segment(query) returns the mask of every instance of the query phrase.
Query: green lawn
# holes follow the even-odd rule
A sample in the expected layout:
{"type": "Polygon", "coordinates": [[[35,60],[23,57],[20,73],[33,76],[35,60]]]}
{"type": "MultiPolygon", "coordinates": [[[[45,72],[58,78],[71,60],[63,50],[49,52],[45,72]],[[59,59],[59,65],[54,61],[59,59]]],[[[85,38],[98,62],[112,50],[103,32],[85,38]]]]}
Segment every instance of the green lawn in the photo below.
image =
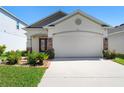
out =
{"type": "Polygon", "coordinates": [[[124,65],[124,58],[119,57],[115,57],[117,58],[113,59],[113,61],[118,63],[124,65]]]}
{"type": "Polygon", "coordinates": [[[46,69],[44,68],[28,67],[24,67],[8,66],[0,66],[0,87],[36,87],[40,81],[46,69]]]}

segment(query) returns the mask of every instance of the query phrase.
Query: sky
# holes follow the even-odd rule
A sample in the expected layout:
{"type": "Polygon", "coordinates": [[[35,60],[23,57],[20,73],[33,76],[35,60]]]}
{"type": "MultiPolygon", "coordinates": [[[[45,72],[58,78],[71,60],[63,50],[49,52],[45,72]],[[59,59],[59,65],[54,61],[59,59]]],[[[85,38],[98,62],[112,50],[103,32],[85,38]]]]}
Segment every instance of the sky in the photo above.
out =
{"type": "Polygon", "coordinates": [[[2,7],[6,9],[16,16],[21,19],[26,23],[30,25],[31,24],[43,18],[45,18],[45,17],[50,15],[51,14],[60,10],[66,12],[66,13],[70,13],[78,9],[80,9],[80,10],[85,12],[90,15],[99,19],[112,26],[116,26],[121,24],[124,23],[124,6],[4,6],[2,7]]]}

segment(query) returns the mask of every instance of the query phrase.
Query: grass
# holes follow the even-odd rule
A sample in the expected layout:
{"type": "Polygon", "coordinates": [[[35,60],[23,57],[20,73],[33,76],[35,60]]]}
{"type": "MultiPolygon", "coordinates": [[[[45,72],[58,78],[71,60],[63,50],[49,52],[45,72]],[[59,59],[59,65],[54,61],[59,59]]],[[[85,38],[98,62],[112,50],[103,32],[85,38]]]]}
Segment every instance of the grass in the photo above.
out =
{"type": "Polygon", "coordinates": [[[36,87],[40,81],[46,69],[44,68],[28,67],[24,67],[8,66],[0,66],[0,87],[36,87]]]}
{"type": "Polygon", "coordinates": [[[124,65],[124,54],[121,54],[117,55],[115,59],[113,59],[113,61],[118,63],[124,65]]]}
{"type": "Polygon", "coordinates": [[[124,65],[124,58],[115,57],[117,58],[113,59],[113,61],[118,63],[124,65]]]}

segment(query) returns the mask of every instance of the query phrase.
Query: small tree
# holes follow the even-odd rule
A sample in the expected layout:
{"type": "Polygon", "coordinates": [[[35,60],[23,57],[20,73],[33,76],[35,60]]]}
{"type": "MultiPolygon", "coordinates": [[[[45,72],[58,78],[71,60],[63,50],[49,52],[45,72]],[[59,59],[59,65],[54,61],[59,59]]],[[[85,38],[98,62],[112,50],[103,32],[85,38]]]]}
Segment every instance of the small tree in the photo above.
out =
{"type": "Polygon", "coordinates": [[[0,45],[0,56],[5,52],[6,46],[4,45],[0,45]]]}

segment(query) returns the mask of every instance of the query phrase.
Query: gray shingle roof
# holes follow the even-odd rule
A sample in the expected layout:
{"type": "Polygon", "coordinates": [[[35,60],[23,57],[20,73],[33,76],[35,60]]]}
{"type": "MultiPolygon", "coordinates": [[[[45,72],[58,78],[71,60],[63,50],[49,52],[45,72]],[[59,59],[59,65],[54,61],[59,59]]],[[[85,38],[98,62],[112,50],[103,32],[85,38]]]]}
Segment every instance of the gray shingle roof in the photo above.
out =
{"type": "Polygon", "coordinates": [[[63,17],[67,15],[67,14],[61,11],[59,11],[55,13],[37,22],[27,27],[28,28],[42,28],[42,27],[47,25],[63,17]]]}
{"type": "Polygon", "coordinates": [[[124,31],[124,25],[119,25],[121,26],[117,26],[109,29],[108,32],[110,35],[112,33],[124,31]]]}

